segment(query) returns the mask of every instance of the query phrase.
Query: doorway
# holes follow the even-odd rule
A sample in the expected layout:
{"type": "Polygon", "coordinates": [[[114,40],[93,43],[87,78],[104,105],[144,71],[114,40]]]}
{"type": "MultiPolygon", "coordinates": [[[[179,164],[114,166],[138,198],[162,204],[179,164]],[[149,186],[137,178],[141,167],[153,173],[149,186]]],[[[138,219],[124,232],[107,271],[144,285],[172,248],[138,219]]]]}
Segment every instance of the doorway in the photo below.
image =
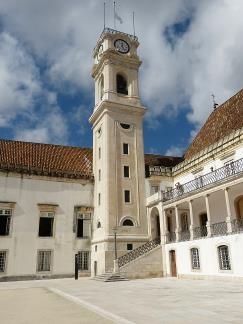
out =
{"type": "Polygon", "coordinates": [[[94,261],[94,276],[97,276],[97,261],[94,261]]]}
{"type": "Polygon", "coordinates": [[[175,250],[172,250],[168,253],[170,253],[170,266],[171,276],[173,277],[177,277],[177,273],[176,258],[176,254],[175,250]]]}
{"type": "Polygon", "coordinates": [[[160,219],[158,214],[156,218],[157,228],[157,238],[160,238],[160,219]]]}
{"type": "Polygon", "coordinates": [[[208,219],[207,220],[207,215],[208,214],[204,213],[200,215],[200,222],[201,232],[201,236],[207,236],[207,227],[206,227],[208,219]]]}
{"type": "Polygon", "coordinates": [[[152,208],[150,216],[151,224],[151,238],[152,240],[156,239],[160,239],[161,232],[160,231],[160,221],[159,212],[157,207],[153,207],[153,210],[152,208]]]}

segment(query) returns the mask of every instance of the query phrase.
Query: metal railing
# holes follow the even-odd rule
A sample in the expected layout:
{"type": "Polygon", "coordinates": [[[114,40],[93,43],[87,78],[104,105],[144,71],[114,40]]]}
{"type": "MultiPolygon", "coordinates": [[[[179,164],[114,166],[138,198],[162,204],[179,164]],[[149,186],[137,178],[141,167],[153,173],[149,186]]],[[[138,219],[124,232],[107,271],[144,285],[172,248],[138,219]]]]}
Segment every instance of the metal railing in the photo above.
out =
{"type": "Polygon", "coordinates": [[[211,232],[212,236],[216,236],[227,235],[227,223],[225,222],[220,222],[218,223],[212,224],[211,227],[211,232]]]}
{"type": "Polygon", "coordinates": [[[229,164],[222,167],[202,176],[198,177],[198,178],[184,184],[178,184],[175,188],[171,190],[166,192],[162,192],[162,200],[165,202],[171,200],[180,198],[185,195],[189,193],[211,185],[215,183],[221,182],[228,178],[230,178],[243,172],[243,159],[239,159],[239,160],[232,162],[229,164]]]}
{"type": "Polygon", "coordinates": [[[148,252],[152,250],[156,247],[160,245],[160,238],[156,238],[156,239],[149,241],[135,249],[128,253],[118,258],[118,266],[121,267],[130,262],[143,255],[148,252]]]}
{"type": "Polygon", "coordinates": [[[186,231],[182,231],[180,234],[180,241],[186,241],[190,240],[190,231],[188,230],[186,231]]]}
{"type": "MultiPolygon", "coordinates": [[[[229,235],[243,232],[243,219],[235,219],[231,221],[231,232],[229,229],[226,221],[222,222],[215,223],[210,225],[211,233],[210,237],[229,235]]],[[[193,240],[198,239],[204,238],[208,237],[208,229],[206,225],[202,226],[193,228],[193,240]]],[[[189,229],[188,231],[183,231],[179,233],[179,242],[183,241],[187,241],[191,240],[191,237],[189,229]]],[[[169,232],[167,235],[167,243],[177,242],[176,241],[176,237],[175,232],[169,232]]]]}
{"type": "Polygon", "coordinates": [[[195,227],[193,231],[194,235],[194,239],[198,239],[200,238],[207,237],[208,232],[207,231],[207,227],[205,224],[204,226],[196,227],[195,227]]]}
{"type": "Polygon", "coordinates": [[[158,166],[149,166],[149,176],[172,176],[172,168],[168,167],[158,166]]]}
{"type": "Polygon", "coordinates": [[[167,237],[167,242],[170,243],[177,241],[176,240],[176,233],[174,232],[168,232],[167,237]]]}
{"type": "Polygon", "coordinates": [[[235,219],[231,222],[232,230],[233,235],[234,233],[238,233],[243,232],[243,219],[235,219]]]}

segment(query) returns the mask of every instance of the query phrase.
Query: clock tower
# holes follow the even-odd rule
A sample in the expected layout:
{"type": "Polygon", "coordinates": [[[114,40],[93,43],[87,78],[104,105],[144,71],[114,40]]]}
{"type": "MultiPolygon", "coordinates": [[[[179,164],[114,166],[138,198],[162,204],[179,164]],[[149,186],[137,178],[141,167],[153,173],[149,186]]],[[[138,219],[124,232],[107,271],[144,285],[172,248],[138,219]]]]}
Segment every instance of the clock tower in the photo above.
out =
{"type": "Polygon", "coordinates": [[[95,82],[95,105],[93,113],[89,120],[93,127],[93,170],[95,179],[94,192],[94,211],[91,262],[92,275],[101,274],[113,268],[113,262],[116,256],[114,238],[116,232],[116,248],[118,257],[143,244],[149,240],[145,202],[145,175],[144,166],[143,119],[146,109],[141,105],[138,86],[138,72],[141,62],[137,54],[137,49],[139,45],[137,37],[114,30],[105,28],[100,37],[94,50],[94,65],[92,71],[92,76],[95,82]]]}

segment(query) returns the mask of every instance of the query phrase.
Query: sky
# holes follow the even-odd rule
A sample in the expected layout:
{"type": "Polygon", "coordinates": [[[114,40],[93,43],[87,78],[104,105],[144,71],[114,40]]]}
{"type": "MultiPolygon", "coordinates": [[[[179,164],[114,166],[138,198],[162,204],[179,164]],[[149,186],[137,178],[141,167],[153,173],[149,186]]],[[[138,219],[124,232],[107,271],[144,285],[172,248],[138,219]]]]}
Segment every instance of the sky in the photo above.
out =
{"type": "MultiPolygon", "coordinates": [[[[219,105],[240,90],[243,86],[243,0],[121,0],[116,2],[117,12],[122,19],[123,23],[116,22],[116,29],[133,34],[132,21],[132,12],[135,11],[135,29],[140,42],[139,55],[143,63],[140,69],[139,82],[142,102],[148,109],[144,122],[144,144],[146,153],[181,156],[213,109],[212,93],[219,105]]],[[[0,138],[86,147],[92,147],[92,130],[88,120],[94,106],[94,84],[90,74],[93,62],[92,51],[103,29],[103,0],[0,0],[0,138]]],[[[113,1],[106,0],[106,26],[113,28],[113,1]]]]}

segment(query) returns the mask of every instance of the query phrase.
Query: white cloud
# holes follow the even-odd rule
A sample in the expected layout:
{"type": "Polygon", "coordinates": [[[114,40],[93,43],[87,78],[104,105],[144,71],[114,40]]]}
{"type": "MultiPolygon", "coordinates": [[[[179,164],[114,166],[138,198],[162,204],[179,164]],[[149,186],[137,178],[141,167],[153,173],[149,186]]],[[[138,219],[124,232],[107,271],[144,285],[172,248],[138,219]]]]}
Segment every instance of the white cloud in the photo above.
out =
{"type": "MultiPolygon", "coordinates": [[[[185,0],[164,1],[158,0],[123,0],[118,7],[118,11],[125,24],[119,26],[123,31],[132,33],[132,25],[131,14],[134,9],[136,13],[136,29],[141,43],[139,53],[144,63],[141,68],[140,81],[140,92],[145,104],[149,107],[150,116],[149,121],[152,126],[158,115],[163,114],[175,117],[179,110],[187,104],[191,105],[191,111],[186,118],[198,128],[212,109],[211,93],[215,93],[217,102],[221,103],[242,87],[243,62],[241,58],[243,50],[243,39],[242,35],[243,27],[243,5],[242,0],[205,0],[201,1],[185,0]],[[173,48],[166,38],[165,31],[174,24],[186,20],[191,20],[188,30],[179,38],[174,33],[173,48]]],[[[57,91],[78,93],[82,91],[89,95],[93,95],[92,81],[90,75],[92,64],[92,50],[102,30],[103,8],[103,2],[97,0],[69,1],[61,0],[23,1],[10,0],[0,2],[3,26],[7,32],[19,39],[40,62],[44,62],[46,66],[45,81],[50,82],[52,87],[57,91]]],[[[24,79],[27,90],[18,87],[8,88],[9,92],[14,94],[7,104],[2,104],[7,101],[2,99],[0,105],[14,107],[14,103],[18,98],[18,105],[23,111],[32,106],[33,99],[38,93],[40,85],[38,78],[38,73],[31,57],[24,55],[29,60],[9,70],[17,85],[23,73],[27,73],[24,79]],[[16,69],[17,75],[13,76],[16,69]]],[[[15,61],[20,62],[21,53],[26,50],[16,43],[11,47],[16,48],[16,53],[8,60],[4,54],[7,65],[15,61]]],[[[107,4],[107,24],[112,27],[112,7],[113,1],[109,0],[107,4]]],[[[6,117],[3,113],[0,118],[0,123],[6,123],[6,117]]],[[[12,115],[17,114],[13,108],[12,115]]]]}
{"type": "Polygon", "coordinates": [[[185,151],[185,148],[180,146],[172,146],[166,151],[165,155],[168,156],[179,156],[179,157],[183,155],[185,151]]]}

